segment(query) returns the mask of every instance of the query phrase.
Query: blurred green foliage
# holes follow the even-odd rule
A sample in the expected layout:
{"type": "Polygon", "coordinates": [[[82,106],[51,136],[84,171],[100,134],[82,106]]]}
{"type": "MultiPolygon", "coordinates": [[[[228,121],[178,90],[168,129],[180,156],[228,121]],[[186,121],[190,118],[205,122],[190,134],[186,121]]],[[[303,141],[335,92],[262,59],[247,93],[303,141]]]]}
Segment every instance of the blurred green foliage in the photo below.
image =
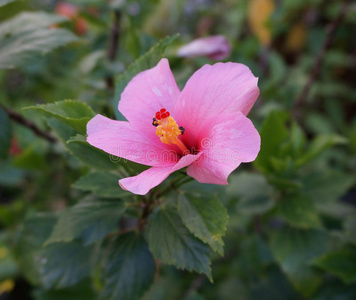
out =
{"type": "Polygon", "coordinates": [[[0,0],[0,299],[74,300],[107,299],[143,300],[178,299],[271,299],[356,300],[356,149],[354,28],[356,21],[355,6],[350,4],[336,30],[332,42],[323,55],[323,46],[328,37],[328,30],[344,5],[343,1],[203,0],[70,0],[66,1],[0,0]],[[122,120],[116,108],[122,91],[134,75],[155,65],[163,55],[168,58],[178,84],[182,88],[190,75],[204,64],[214,62],[205,57],[181,58],[176,56],[177,48],[195,38],[215,34],[226,35],[233,50],[226,60],[246,64],[259,79],[260,96],[249,116],[259,131],[262,139],[261,150],[255,163],[241,166],[229,177],[230,186],[224,187],[188,182],[179,171],[152,192],[161,196],[149,215],[144,235],[130,229],[146,226],[139,221],[147,199],[129,194],[117,185],[117,179],[140,173],[145,167],[113,157],[89,145],[85,139],[87,121],[97,113],[122,120]],[[295,101],[310,80],[317,60],[322,55],[322,63],[307,95],[298,106],[295,101]],[[177,188],[168,193],[171,184],[177,188]]]}

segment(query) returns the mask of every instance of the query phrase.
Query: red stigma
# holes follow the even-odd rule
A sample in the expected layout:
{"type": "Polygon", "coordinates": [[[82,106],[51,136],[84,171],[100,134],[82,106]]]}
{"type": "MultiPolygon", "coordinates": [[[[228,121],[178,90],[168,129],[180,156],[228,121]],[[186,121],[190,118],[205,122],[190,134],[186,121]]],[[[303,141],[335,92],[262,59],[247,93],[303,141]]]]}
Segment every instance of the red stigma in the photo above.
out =
{"type": "Polygon", "coordinates": [[[170,113],[168,111],[167,112],[165,108],[162,108],[160,111],[156,112],[155,117],[158,120],[164,119],[170,116],[170,113]]]}

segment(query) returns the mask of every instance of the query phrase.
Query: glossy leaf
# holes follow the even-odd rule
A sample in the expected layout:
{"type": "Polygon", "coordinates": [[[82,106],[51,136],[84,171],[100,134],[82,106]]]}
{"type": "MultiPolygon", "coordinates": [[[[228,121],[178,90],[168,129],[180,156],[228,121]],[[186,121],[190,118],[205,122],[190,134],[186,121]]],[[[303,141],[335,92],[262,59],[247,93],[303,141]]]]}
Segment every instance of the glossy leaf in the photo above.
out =
{"type": "Polygon", "coordinates": [[[165,49],[174,39],[178,37],[178,34],[172,36],[164,38],[156,44],[146,53],[140,57],[129,66],[124,73],[118,76],[116,80],[115,96],[114,103],[114,110],[116,114],[117,119],[123,120],[123,116],[121,114],[118,110],[118,103],[120,99],[122,93],[125,88],[131,79],[140,72],[154,67],[159,61],[163,57],[165,49]]]}
{"type": "Polygon", "coordinates": [[[92,255],[93,247],[86,247],[76,242],[71,242],[69,243],[54,243],[44,248],[36,258],[40,266],[39,268],[42,281],[45,288],[62,288],[72,286],[80,281],[90,273],[92,266],[92,255]]]}
{"type": "Polygon", "coordinates": [[[211,281],[212,281],[209,257],[209,247],[195,237],[184,225],[175,207],[169,205],[156,210],[150,217],[147,228],[147,232],[149,247],[155,258],[157,258],[161,263],[173,265],[179,268],[206,274],[211,281]]]}
{"type": "Polygon", "coordinates": [[[71,241],[75,239],[81,239],[85,245],[91,244],[103,238],[118,227],[118,224],[126,208],[125,204],[121,201],[117,199],[92,199],[88,199],[80,202],[61,214],[57,223],[55,226],[53,231],[46,243],[46,245],[56,242],[64,242],[71,241]]]}
{"type": "Polygon", "coordinates": [[[104,268],[104,286],[100,298],[104,300],[139,300],[153,282],[155,273],[155,263],[153,258],[142,235],[135,232],[131,232],[118,237],[111,240],[108,251],[106,261],[104,268]]]}
{"type": "Polygon", "coordinates": [[[222,255],[223,255],[223,248],[224,244],[222,237],[225,233],[228,219],[228,215],[226,209],[216,196],[187,193],[179,195],[178,210],[183,222],[190,231],[192,233],[198,238],[209,245],[212,249],[222,255]]]}
{"type": "Polygon", "coordinates": [[[311,260],[321,255],[327,251],[328,237],[324,231],[318,230],[305,230],[285,227],[275,232],[272,236],[270,247],[272,253],[282,269],[298,292],[307,297],[314,293],[320,285],[323,279],[310,267],[311,260]]]}
{"type": "Polygon", "coordinates": [[[82,102],[70,100],[66,100],[53,103],[27,107],[26,109],[38,110],[62,122],[71,127],[77,131],[82,134],[86,134],[86,125],[89,120],[95,115],[94,111],[88,106],[82,102]]]}

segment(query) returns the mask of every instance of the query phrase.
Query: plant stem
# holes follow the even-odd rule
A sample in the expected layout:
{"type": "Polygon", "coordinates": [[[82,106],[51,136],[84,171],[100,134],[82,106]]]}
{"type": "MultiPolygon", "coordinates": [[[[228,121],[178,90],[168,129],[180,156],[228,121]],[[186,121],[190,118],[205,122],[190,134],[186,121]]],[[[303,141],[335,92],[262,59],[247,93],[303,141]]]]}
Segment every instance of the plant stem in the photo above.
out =
{"type": "Polygon", "coordinates": [[[14,111],[1,105],[8,115],[10,119],[19,124],[30,129],[34,134],[46,140],[51,143],[55,143],[57,140],[53,137],[47,133],[38,128],[34,123],[27,119],[17,112],[14,111]]]}
{"type": "MultiPolygon", "coordinates": [[[[110,42],[108,51],[107,55],[110,62],[114,62],[116,58],[117,54],[117,50],[119,45],[120,29],[121,13],[118,11],[114,11],[114,20],[111,29],[110,38],[110,42]]],[[[113,90],[114,88],[114,80],[113,75],[110,75],[106,77],[106,85],[109,90],[113,90]]]]}

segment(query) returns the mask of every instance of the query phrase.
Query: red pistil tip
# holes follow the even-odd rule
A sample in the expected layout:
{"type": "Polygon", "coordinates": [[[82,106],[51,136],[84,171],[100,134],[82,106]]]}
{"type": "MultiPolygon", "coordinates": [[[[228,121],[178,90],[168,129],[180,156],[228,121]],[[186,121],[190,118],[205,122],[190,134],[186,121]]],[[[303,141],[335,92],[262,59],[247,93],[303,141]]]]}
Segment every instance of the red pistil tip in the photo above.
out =
{"type": "Polygon", "coordinates": [[[166,110],[165,108],[162,108],[160,111],[156,112],[155,117],[158,120],[164,119],[169,117],[170,115],[171,114],[167,111],[166,110]]]}

